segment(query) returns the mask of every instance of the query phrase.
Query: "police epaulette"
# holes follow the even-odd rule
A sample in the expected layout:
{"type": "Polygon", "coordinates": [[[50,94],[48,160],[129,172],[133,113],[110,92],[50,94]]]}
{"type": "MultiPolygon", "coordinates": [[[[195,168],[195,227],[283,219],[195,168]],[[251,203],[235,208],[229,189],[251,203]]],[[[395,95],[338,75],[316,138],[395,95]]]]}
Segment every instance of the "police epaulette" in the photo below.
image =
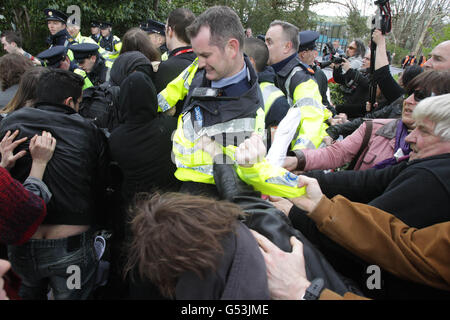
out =
{"type": "Polygon", "coordinates": [[[302,68],[303,69],[308,73],[311,75],[314,75],[315,73],[315,71],[309,66],[302,62],[300,62],[300,65],[302,68]]]}

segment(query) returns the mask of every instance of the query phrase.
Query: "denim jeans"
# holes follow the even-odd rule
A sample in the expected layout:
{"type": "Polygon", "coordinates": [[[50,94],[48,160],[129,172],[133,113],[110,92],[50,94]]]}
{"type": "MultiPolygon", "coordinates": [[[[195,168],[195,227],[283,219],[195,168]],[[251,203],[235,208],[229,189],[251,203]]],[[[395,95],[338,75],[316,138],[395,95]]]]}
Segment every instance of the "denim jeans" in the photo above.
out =
{"type": "Polygon", "coordinates": [[[54,300],[77,300],[88,299],[94,287],[96,278],[96,274],[98,263],[94,248],[94,235],[92,231],[88,231],[79,235],[61,239],[48,239],[44,240],[32,239],[23,245],[15,246],[8,246],[8,256],[14,271],[21,279],[22,284],[18,294],[24,299],[36,299],[43,300],[47,299],[48,287],[52,288],[54,300]]]}

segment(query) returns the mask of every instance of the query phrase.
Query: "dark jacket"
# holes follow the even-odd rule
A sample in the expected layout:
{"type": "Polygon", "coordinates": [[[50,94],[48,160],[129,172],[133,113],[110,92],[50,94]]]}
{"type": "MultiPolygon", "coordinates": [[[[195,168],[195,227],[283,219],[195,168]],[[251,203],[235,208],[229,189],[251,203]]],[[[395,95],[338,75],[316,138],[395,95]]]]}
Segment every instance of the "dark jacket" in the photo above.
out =
{"type": "Polygon", "coordinates": [[[174,79],[187,67],[195,60],[196,56],[193,51],[191,46],[177,48],[171,51],[166,61],[162,61],[160,64],[154,81],[155,87],[158,93],[164,89],[170,81],[174,79]]]}
{"type": "MultiPolygon", "coordinates": [[[[19,138],[28,137],[27,141],[18,146],[16,152],[29,149],[29,140],[36,134],[40,135],[43,130],[49,131],[57,141],[56,148],[52,157],[47,166],[43,180],[53,195],[47,207],[47,216],[43,223],[48,224],[89,225],[99,222],[104,199],[106,167],[108,159],[106,140],[102,132],[90,121],[85,119],[68,106],[62,105],[38,104],[34,108],[26,107],[16,111],[1,121],[0,132],[3,136],[8,130],[20,129],[19,138]]],[[[29,153],[17,161],[15,166],[11,171],[12,176],[22,182],[26,179],[30,171],[32,160],[29,153]]]]}
{"type": "Polygon", "coordinates": [[[124,122],[114,129],[109,139],[109,144],[113,160],[117,162],[123,173],[124,177],[122,192],[126,205],[130,202],[136,192],[149,192],[156,188],[166,190],[177,191],[179,181],[173,176],[177,166],[171,161],[171,136],[176,128],[177,119],[163,115],[158,115],[156,92],[151,80],[143,72],[134,72],[124,80],[120,88],[120,103],[124,122]]]}
{"type": "Polygon", "coordinates": [[[401,118],[403,101],[403,97],[401,95],[397,100],[386,106],[377,109],[371,112],[365,114],[364,117],[359,117],[345,123],[332,126],[326,129],[329,136],[335,140],[341,135],[345,137],[351,134],[360,127],[361,124],[367,119],[396,119],[401,118]]]}
{"type": "Polygon", "coordinates": [[[63,29],[54,35],[50,35],[47,39],[47,43],[48,43],[50,47],[55,46],[63,46],[67,47],[70,44],[72,44],[76,42],[70,35],[67,30],[68,29],[63,29]]]}
{"type": "Polygon", "coordinates": [[[302,242],[305,259],[306,274],[308,279],[322,278],[325,283],[325,287],[341,294],[349,291],[358,294],[362,293],[355,287],[353,283],[336,272],[320,252],[304,237],[302,233],[292,227],[292,225],[284,213],[274,207],[270,202],[261,199],[260,193],[255,191],[239,179],[233,167],[227,164],[218,164],[222,162],[221,155],[215,159],[214,170],[214,177],[219,194],[221,199],[230,201],[239,205],[246,214],[242,218],[244,224],[265,236],[281,249],[287,252],[291,252],[292,248],[289,237],[294,236],[302,242]]]}
{"type": "Polygon", "coordinates": [[[105,64],[105,59],[99,55],[97,55],[97,59],[94,65],[92,70],[87,76],[94,86],[97,86],[109,80],[109,76],[110,68],[108,68],[105,64]]]}
{"type": "MultiPolygon", "coordinates": [[[[280,122],[285,116],[290,107],[285,96],[283,95],[274,100],[270,109],[265,118],[265,122],[266,128],[273,126],[277,126],[280,122]]],[[[276,75],[272,67],[266,67],[264,70],[258,73],[258,83],[267,82],[274,84],[275,82],[276,75]]]]}
{"type": "Polygon", "coordinates": [[[340,87],[343,92],[344,104],[335,106],[337,113],[346,113],[350,119],[363,116],[365,113],[365,109],[366,103],[369,99],[369,79],[367,70],[358,71],[358,70],[351,68],[344,74],[342,74],[342,67],[333,68],[333,77],[335,82],[341,85],[340,87]]]}
{"type": "Polygon", "coordinates": [[[175,295],[177,300],[269,300],[270,296],[268,286],[266,269],[264,259],[260,252],[257,242],[247,227],[240,222],[236,222],[235,233],[230,234],[222,240],[222,244],[224,253],[219,262],[217,270],[213,271],[207,273],[204,278],[200,278],[196,273],[190,271],[186,272],[180,276],[177,282],[175,295]]]}
{"type": "Polygon", "coordinates": [[[327,107],[331,106],[330,105],[327,95],[328,85],[328,81],[327,77],[320,67],[314,64],[315,65],[311,68],[315,71],[314,76],[318,84],[320,93],[322,97],[322,104],[327,107]]]}

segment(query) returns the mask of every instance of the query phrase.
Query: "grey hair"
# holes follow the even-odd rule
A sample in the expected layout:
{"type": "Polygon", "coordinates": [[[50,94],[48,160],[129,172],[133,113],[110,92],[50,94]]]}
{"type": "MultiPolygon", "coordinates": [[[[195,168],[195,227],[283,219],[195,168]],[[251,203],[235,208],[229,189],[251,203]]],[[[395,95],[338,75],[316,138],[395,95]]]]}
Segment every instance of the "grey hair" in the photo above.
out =
{"type": "Polygon", "coordinates": [[[270,27],[278,25],[282,27],[286,40],[292,42],[293,49],[297,52],[299,47],[299,38],[298,33],[299,35],[299,29],[294,25],[288,22],[280,20],[275,20],[273,21],[272,21],[269,27],[270,29],[270,27]]]}
{"type": "Polygon", "coordinates": [[[420,102],[415,108],[413,113],[413,117],[416,121],[420,121],[426,118],[431,121],[435,124],[434,134],[440,138],[445,141],[450,141],[450,94],[442,94],[444,95],[433,96],[425,99],[420,102]]]}

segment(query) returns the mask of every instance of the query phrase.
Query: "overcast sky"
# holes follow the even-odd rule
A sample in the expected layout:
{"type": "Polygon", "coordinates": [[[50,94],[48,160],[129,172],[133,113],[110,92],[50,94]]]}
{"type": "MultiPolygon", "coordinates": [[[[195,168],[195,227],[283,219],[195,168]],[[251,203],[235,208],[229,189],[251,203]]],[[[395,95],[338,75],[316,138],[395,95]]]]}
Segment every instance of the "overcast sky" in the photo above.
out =
{"type": "MultiPolygon", "coordinates": [[[[314,6],[310,9],[314,12],[321,15],[334,16],[338,16],[345,17],[348,13],[348,9],[343,6],[336,4],[323,3],[314,6]]],[[[361,13],[367,15],[372,15],[375,13],[376,7],[373,0],[352,0],[357,2],[361,13]]],[[[345,3],[347,0],[342,0],[339,2],[345,3]]]]}

